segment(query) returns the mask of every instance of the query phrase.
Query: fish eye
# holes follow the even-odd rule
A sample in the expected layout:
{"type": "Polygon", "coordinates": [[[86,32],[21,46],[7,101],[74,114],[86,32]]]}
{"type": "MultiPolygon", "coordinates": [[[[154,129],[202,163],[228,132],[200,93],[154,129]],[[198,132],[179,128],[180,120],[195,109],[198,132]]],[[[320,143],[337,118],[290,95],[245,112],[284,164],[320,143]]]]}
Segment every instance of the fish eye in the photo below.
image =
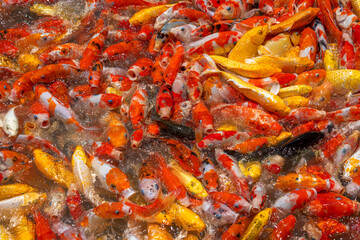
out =
{"type": "Polygon", "coordinates": [[[34,115],[34,119],[37,120],[38,118],[38,116],[36,115],[34,115]]]}
{"type": "Polygon", "coordinates": [[[47,37],[43,37],[43,40],[46,41],[47,39],[47,37]]]}
{"type": "Polygon", "coordinates": [[[127,138],[127,133],[124,133],[125,138],[127,138]]]}
{"type": "Polygon", "coordinates": [[[108,102],[110,105],[113,104],[113,100],[109,99],[111,100],[108,100],[108,102]]]}
{"type": "Polygon", "coordinates": [[[183,26],[180,30],[184,32],[185,30],[185,28],[183,26]]]}
{"type": "Polygon", "coordinates": [[[13,162],[15,162],[19,159],[17,157],[13,157],[12,161],[13,159],[13,162]]]}
{"type": "Polygon", "coordinates": [[[115,214],[120,214],[120,211],[119,210],[115,210],[115,214]]]}
{"type": "Polygon", "coordinates": [[[5,91],[7,88],[7,86],[5,84],[4,87],[5,91]]]}
{"type": "Polygon", "coordinates": [[[267,17],[266,19],[265,17],[264,22],[267,23],[268,21],[267,17]]]}
{"type": "Polygon", "coordinates": [[[22,89],[21,94],[24,94],[24,90],[23,91],[22,89]]]}
{"type": "Polygon", "coordinates": [[[263,33],[261,29],[260,31],[259,29],[258,34],[262,34],[263,33]]]}
{"type": "Polygon", "coordinates": [[[317,77],[320,77],[320,75],[321,74],[317,73],[316,72],[315,77],[319,78],[317,77]]]}
{"type": "Polygon", "coordinates": [[[231,11],[231,7],[229,5],[226,9],[227,11],[231,11]]]}

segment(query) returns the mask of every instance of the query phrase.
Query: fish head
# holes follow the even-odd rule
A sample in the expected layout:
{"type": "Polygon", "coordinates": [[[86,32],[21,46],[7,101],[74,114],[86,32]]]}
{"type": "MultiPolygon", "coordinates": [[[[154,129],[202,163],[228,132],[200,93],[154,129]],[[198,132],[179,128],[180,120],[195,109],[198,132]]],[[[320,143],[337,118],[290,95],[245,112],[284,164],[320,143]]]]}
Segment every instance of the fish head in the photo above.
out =
{"type": "Polygon", "coordinates": [[[237,4],[233,2],[229,2],[221,4],[215,12],[215,13],[213,17],[216,21],[225,20],[229,20],[238,18],[241,14],[241,10],[239,4],[237,4]]]}
{"type": "Polygon", "coordinates": [[[268,25],[263,25],[265,26],[260,26],[255,28],[250,31],[252,31],[252,35],[250,36],[251,42],[258,46],[262,44],[264,41],[266,36],[270,29],[268,25]]]}

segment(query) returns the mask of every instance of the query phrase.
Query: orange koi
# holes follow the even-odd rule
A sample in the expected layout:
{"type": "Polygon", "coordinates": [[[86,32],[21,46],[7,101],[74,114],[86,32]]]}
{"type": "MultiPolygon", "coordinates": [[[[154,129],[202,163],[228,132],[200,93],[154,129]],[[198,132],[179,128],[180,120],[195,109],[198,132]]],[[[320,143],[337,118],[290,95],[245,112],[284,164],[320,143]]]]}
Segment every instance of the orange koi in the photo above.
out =
{"type": "Polygon", "coordinates": [[[59,100],[64,106],[68,107],[70,106],[70,102],[69,97],[67,86],[61,81],[56,81],[49,86],[49,90],[53,96],[59,100]]]}
{"type": "Polygon", "coordinates": [[[83,69],[87,69],[89,68],[100,58],[102,49],[104,45],[106,37],[107,37],[108,31],[109,30],[105,29],[99,33],[95,34],[90,41],[84,51],[82,57],[80,61],[80,68],[83,69]]]}
{"type": "Polygon", "coordinates": [[[110,46],[106,49],[104,51],[102,55],[105,58],[109,59],[110,61],[121,60],[125,59],[130,55],[128,54],[136,55],[140,53],[143,48],[141,42],[136,40],[128,42],[121,42],[110,46]]]}
{"type": "Polygon", "coordinates": [[[174,158],[180,165],[182,168],[191,173],[195,176],[201,176],[200,163],[198,156],[186,146],[180,142],[174,139],[163,138],[159,138],[160,140],[164,142],[169,146],[171,154],[174,158]]]}
{"type": "Polygon", "coordinates": [[[337,193],[329,192],[327,193],[319,193],[315,199],[307,206],[305,210],[309,215],[317,217],[326,218],[341,218],[347,216],[351,216],[358,212],[358,203],[355,201],[353,201],[346,197],[337,193]]]}
{"type": "Polygon", "coordinates": [[[42,240],[50,240],[57,239],[57,237],[56,235],[51,229],[49,221],[48,221],[38,210],[34,212],[34,217],[36,225],[35,224],[36,232],[35,230],[37,239],[42,240]]]}
{"type": "Polygon", "coordinates": [[[89,72],[89,76],[88,79],[91,91],[94,94],[98,94],[100,89],[99,90],[102,79],[101,78],[103,67],[103,63],[100,61],[98,61],[92,66],[89,72]]]}
{"type": "Polygon", "coordinates": [[[291,215],[288,216],[280,221],[275,227],[270,237],[271,240],[285,240],[290,238],[288,237],[292,235],[291,234],[294,228],[296,223],[296,219],[295,216],[291,215]]]}
{"type": "Polygon", "coordinates": [[[181,43],[178,41],[175,46],[174,54],[171,58],[165,70],[164,75],[164,80],[166,84],[170,86],[172,85],[181,66],[183,62],[185,50],[181,43]]]}

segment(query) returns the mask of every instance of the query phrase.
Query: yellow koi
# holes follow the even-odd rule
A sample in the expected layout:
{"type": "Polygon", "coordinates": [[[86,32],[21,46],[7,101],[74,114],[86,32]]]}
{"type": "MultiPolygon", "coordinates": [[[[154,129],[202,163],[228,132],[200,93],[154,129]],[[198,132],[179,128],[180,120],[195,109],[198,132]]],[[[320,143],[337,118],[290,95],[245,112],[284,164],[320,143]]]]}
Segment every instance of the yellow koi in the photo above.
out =
{"type": "Polygon", "coordinates": [[[300,42],[300,36],[301,36],[299,32],[295,31],[296,32],[292,32],[290,35],[290,39],[292,43],[294,46],[298,46],[300,42]]]}
{"type": "Polygon", "coordinates": [[[328,81],[333,87],[333,94],[336,95],[346,94],[352,92],[358,92],[360,89],[360,72],[359,70],[349,69],[343,69],[339,70],[327,71],[325,79],[325,81],[328,81]]]}
{"type": "Polygon", "coordinates": [[[285,116],[291,111],[280,97],[268,91],[250,84],[235,76],[229,73],[223,71],[219,71],[222,75],[231,85],[242,93],[248,98],[259,103],[266,109],[271,112],[275,112],[281,116],[285,116]]]}
{"type": "Polygon", "coordinates": [[[137,25],[141,25],[149,23],[151,23],[151,21],[160,15],[168,9],[173,6],[175,5],[173,4],[170,4],[166,5],[161,5],[143,9],[137,12],[131,17],[129,21],[131,25],[135,26],[137,25]]]}
{"type": "Polygon", "coordinates": [[[308,106],[310,100],[302,96],[291,96],[293,97],[288,97],[283,99],[284,103],[290,108],[292,109],[296,109],[301,107],[305,107],[308,106]]]}
{"type": "Polygon", "coordinates": [[[40,149],[35,149],[33,153],[34,153],[35,164],[39,171],[47,178],[54,181],[60,185],[60,186],[68,188],[69,187],[71,183],[75,183],[76,181],[74,176],[72,172],[66,168],[66,167],[63,162],[58,160],[60,159],[56,159],[49,154],[45,152],[44,152],[40,149]]]}
{"type": "Polygon", "coordinates": [[[275,136],[267,137],[269,145],[274,146],[285,140],[290,139],[293,137],[292,133],[290,132],[285,131],[281,132],[279,136],[275,136]]]}
{"type": "Polygon", "coordinates": [[[199,199],[203,199],[207,197],[209,195],[208,194],[201,182],[197,179],[190,173],[182,169],[176,162],[172,161],[170,165],[170,167],[172,171],[179,179],[185,187],[190,194],[199,199]]]}
{"type": "Polygon", "coordinates": [[[287,57],[265,56],[260,56],[250,59],[248,59],[244,62],[250,64],[254,63],[259,64],[268,64],[278,68],[282,69],[283,72],[290,73],[296,73],[298,74],[310,69],[314,68],[314,62],[308,58],[302,57],[293,58],[287,57]]]}
{"type": "Polygon", "coordinates": [[[173,239],[170,233],[164,228],[158,224],[154,223],[148,223],[147,228],[148,236],[148,240],[171,240],[173,239]]]}
{"type": "Polygon", "coordinates": [[[274,67],[270,65],[262,64],[257,65],[253,64],[248,64],[240,62],[235,61],[225,57],[214,55],[209,56],[218,64],[225,68],[234,72],[242,76],[250,78],[259,78],[268,77],[276,73],[280,73],[281,69],[274,67]]]}
{"type": "Polygon", "coordinates": [[[18,58],[18,60],[17,62],[20,66],[21,71],[26,72],[28,71],[32,71],[36,69],[40,66],[42,65],[42,63],[38,57],[34,55],[26,53],[23,53],[25,54],[21,54],[18,58]]]}
{"type": "Polygon", "coordinates": [[[35,192],[37,190],[26,184],[14,183],[16,184],[9,184],[0,186],[0,200],[2,200],[14,197],[21,195],[25,193],[31,192],[35,192]]]}
{"type": "Polygon", "coordinates": [[[325,51],[324,55],[324,59],[323,64],[324,64],[324,68],[326,71],[330,71],[339,69],[339,62],[340,60],[338,54],[338,48],[337,44],[329,44],[329,48],[325,51]]]}
{"type": "Polygon", "coordinates": [[[293,47],[286,52],[285,57],[294,58],[298,58],[300,53],[300,47],[298,46],[294,46],[296,47],[293,47]]]}
{"type": "Polygon", "coordinates": [[[287,97],[303,95],[309,94],[312,90],[312,87],[308,85],[294,85],[296,86],[292,86],[281,88],[278,93],[278,96],[282,98],[287,98],[287,97]]]}
{"type": "Polygon", "coordinates": [[[292,30],[297,29],[309,24],[314,18],[320,10],[319,8],[311,8],[311,7],[296,13],[292,16],[285,20],[277,24],[270,26],[270,29],[269,34],[274,35],[278,34],[282,32],[287,32],[292,30]]]}
{"type": "Polygon", "coordinates": [[[263,42],[269,30],[269,26],[265,25],[263,26],[259,26],[252,29],[245,33],[240,39],[235,46],[230,52],[228,56],[229,59],[240,62],[244,62],[246,60],[245,59],[254,57],[258,55],[258,48],[263,42]]]}
{"type": "Polygon", "coordinates": [[[260,234],[265,226],[268,222],[270,218],[272,213],[272,209],[270,208],[266,208],[257,214],[253,219],[250,224],[241,240],[257,240],[260,234]]]}
{"type": "Polygon", "coordinates": [[[5,226],[1,225],[0,226],[0,240],[15,240],[15,238],[13,236],[5,226]]]}
{"type": "Polygon", "coordinates": [[[285,56],[285,53],[290,50],[293,46],[289,34],[282,33],[265,42],[264,45],[260,45],[258,49],[259,53],[263,53],[260,55],[266,55],[281,56],[285,56]],[[268,54],[264,54],[266,49],[268,54]]]}
{"type": "Polygon", "coordinates": [[[9,219],[15,215],[26,215],[38,208],[46,201],[47,195],[44,193],[30,192],[19,196],[8,199],[7,199],[0,201],[0,218],[9,219]]]}
{"type": "Polygon", "coordinates": [[[360,1],[358,0],[350,0],[352,8],[353,8],[353,10],[356,14],[358,17],[360,14],[360,1]]]}
{"type": "Polygon", "coordinates": [[[245,163],[239,162],[238,164],[242,172],[246,178],[249,178],[253,181],[251,182],[256,182],[259,178],[260,177],[262,172],[261,163],[259,162],[249,162],[245,163]]]}
{"type": "Polygon", "coordinates": [[[188,208],[176,203],[173,203],[168,211],[171,212],[173,216],[175,216],[175,224],[181,227],[187,231],[191,231],[202,232],[205,228],[206,226],[202,219],[201,219],[199,215],[198,215],[188,208]]]}
{"type": "Polygon", "coordinates": [[[13,233],[15,237],[15,239],[28,240],[34,240],[35,238],[35,225],[30,219],[23,215],[21,215],[13,218],[12,218],[10,222],[11,230],[13,233]]]}
{"type": "Polygon", "coordinates": [[[173,211],[168,211],[164,210],[156,214],[149,219],[147,219],[144,221],[151,222],[167,225],[171,225],[174,222],[175,218],[174,214],[173,216],[173,211]]]}
{"type": "Polygon", "coordinates": [[[115,94],[121,96],[122,96],[121,92],[117,89],[112,87],[107,87],[105,91],[105,93],[110,94],[115,94]]]}

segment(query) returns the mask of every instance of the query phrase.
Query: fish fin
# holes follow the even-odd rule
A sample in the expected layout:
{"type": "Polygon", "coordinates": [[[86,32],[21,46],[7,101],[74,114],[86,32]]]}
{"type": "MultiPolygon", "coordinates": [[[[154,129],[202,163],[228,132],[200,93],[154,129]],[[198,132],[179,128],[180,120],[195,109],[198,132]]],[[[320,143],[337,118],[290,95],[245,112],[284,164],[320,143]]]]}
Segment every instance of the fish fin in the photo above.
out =
{"type": "Polygon", "coordinates": [[[245,63],[248,64],[256,64],[256,61],[252,59],[248,58],[250,59],[245,59],[245,63]]]}
{"type": "Polygon", "coordinates": [[[271,87],[269,91],[274,94],[277,95],[280,89],[280,84],[278,83],[274,83],[271,87]]]}
{"type": "Polygon", "coordinates": [[[133,215],[135,218],[139,217],[144,219],[145,218],[150,218],[161,211],[169,207],[175,200],[179,193],[179,191],[174,191],[167,195],[164,195],[161,191],[157,199],[152,203],[146,206],[144,206],[138,205],[134,203],[127,199],[124,199],[124,203],[132,209],[133,215]]]}

